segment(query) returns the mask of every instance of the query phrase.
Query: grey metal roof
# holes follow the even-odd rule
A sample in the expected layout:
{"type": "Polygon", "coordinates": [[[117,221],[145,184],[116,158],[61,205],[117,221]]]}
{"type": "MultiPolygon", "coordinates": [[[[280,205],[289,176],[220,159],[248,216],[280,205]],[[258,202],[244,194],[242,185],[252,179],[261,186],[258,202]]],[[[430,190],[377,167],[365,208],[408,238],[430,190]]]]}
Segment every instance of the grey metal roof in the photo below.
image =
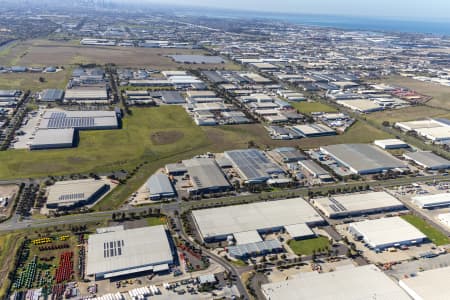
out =
{"type": "Polygon", "coordinates": [[[0,90],[0,97],[16,97],[19,92],[18,90],[0,90]]]}
{"type": "Polygon", "coordinates": [[[74,128],[69,128],[67,129],[41,129],[37,131],[34,139],[31,145],[31,148],[35,148],[53,145],[68,145],[72,146],[74,137],[74,128]]]}
{"type": "Polygon", "coordinates": [[[46,89],[48,90],[44,90],[40,95],[40,101],[58,101],[62,100],[64,95],[64,91],[63,90],[55,89],[46,89]]]}
{"type": "Polygon", "coordinates": [[[355,172],[361,174],[376,173],[384,170],[388,170],[398,168],[406,168],[407,166],[405,163],[373,145],[363,144],[342,144],[338,145],[334,145],[321,147],[322,151],[327,153],[344,165],[350,168],[355,172]]]}
{"type": "Polygon", "coordinates": [[[229,82],[229,81],[221,76],[218,72],[214,71],[202,71],[203,75],[206,76],[209,81],[213,83],[225,83],[229,82]]]}
{"type": "Polygon", "coordinates": [[[419,151],[417,152],[412,152],[404,154],[404,157],[408,159],[412,160],[426,168],[435,169],[442,169],[449,168],[450,166],[450,161],[437,155],[432,152],[426,151],[419,151]]]}
{"type": "Polygon", "coordinates": [[[171,55],[169,56],[177,62],[186,63],[194,63],[199,64],[203,63],[214,64],[219,64],[224,62],[224,59],[219,56],[215,56],[197,55],[171,55]]]}
{"type": "Polygon", "coordinates": [[[163,91],[159,92],[164,103],[169,104],[179,104],[184,103],[186,102],[183,96],[179,92],[175,91],[163,91]]]}
{"type": "Polygon", "coordinates": [[[325,175],[329,175],[329,172],[327,171],[318,164],[312,160],[301,160],[303,161],[299,161],[298,163],[309,172],[310,172],[314,175],[320,177],[318,176],[325,175]]]}
{"type": "Polygon", "coordinates": [[[146,184],[149,190],[151,195],[173,195],[175,192],[173,187],[172,184],[169,179],[166,175],[161,173],[157,173],[157,174],[152,175],[148,180],[146,184]]]}
{"type": "Polygon", "coordinates": [[[291,198],[291,199],[263,202],[215,208],[196,210],[192,212],[194,218],[198,228],[203,238],[217,238],[236,233],[254,230],[262,230],[278,228],[288,225],[297,224],[314,224],[322,222],[323,218],[311,207],[311,205],[301,198],[291,198]]]}
{"type": "Polygon", "coordinates": [[[297,149],[292,147],[281,147],[273,150],[275,152],[286,162],[290,162],[302,160],[306,159],[306,156],[297,149]]]}
{"type": "Polygon", "coordinates": [[[186,173],[187,171],[187,169],[185,165],[181,163],[174,163],[172,164],[168,164],[165,166],[167,173],[171,174],[174,173],[186,173]]]}
{"type": "Polygon", "coordinates": [[[196,158],[192,159],[183,161],[183,163],[186,167],[188,171],[190,178],[195,190],[204,190],[218,188],[229,187],[230,185],[224,174],[217,164],[214,159],[204,158],[196,158]]]}
{"type": "Polygon", "coordinates": [[[227,151],[223,154],[232,162],[233,166],[237,169],[244,180],[252,181],[254,180],[263,181],[271,178],[271,174],[277,174],[284,173],[282,169],[277,165],[268,159],[260,150],[254,149],[247,149],[243,150],[237,150],[227,151]]]}
{"type": "Polygon", "coordinates": [[[241,257],[249,255],[256,253],[269,253],[275,250],[282,249],[281,243],[277,240],[269,240],[263,241],[253,243],[243,244],[228,247],[228,252],[231,256],[236,257],[241,257]]]}
{"type": "Polygon", "coordinates": [[[47,188],[47,204],[55,204],[59,205],[77,203],[75,202],[85,201],[105,186],[105,182],[101,180],[89,179],[85,179],[83,180],[77,180],[56,182],[55,184],[47,188]]]}
{"type": "Polygon", "coordinates": [[[357,214],[368,213],[384,209],[401,209],[405,207],[401,202],[391,195],[383,191],[381,192],[372,192],[360,194],[337,195],[332,197],[318,198],[313,200],[314,205],[320,209],[323,213],[329,217],[337,217],[352,214],[357,214]]]}

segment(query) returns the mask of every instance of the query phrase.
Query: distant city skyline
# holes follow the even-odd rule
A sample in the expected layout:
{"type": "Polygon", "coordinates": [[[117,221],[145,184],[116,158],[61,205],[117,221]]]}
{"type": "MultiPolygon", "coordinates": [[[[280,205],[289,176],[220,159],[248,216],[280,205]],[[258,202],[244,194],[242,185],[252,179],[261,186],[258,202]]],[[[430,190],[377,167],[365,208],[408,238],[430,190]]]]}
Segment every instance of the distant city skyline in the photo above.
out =
{"type": "Polygon", "coordinates": [[[117,0],[115,1],[142,3],[157,3],[166,5],[201,6],[207,8],[219,8],[241,10],[251,10],[256,11],[302,14],[350,15],[355,16],[390,17],[422,19],[430,21],[434,20],[439,21],[445,20],[450,22],[450,1],[446,0],[432,0],[428,1],[420,0],[370,0],[366,1],[356,0],[316,0],[312,1],[292,0],[275,1],[271,0],[229,0],[225,1],[219,0],[190,0],[188,3],[184,0],[117,0]]]}

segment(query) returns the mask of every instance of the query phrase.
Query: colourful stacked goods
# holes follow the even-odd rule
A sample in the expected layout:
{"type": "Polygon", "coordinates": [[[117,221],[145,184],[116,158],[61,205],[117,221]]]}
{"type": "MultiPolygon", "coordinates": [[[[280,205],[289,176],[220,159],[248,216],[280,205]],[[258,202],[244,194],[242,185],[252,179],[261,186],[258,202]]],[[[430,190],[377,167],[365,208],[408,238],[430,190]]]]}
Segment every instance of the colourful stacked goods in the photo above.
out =
{"type": "Polygon", "coordinates": [[[69,280],[72,278],[74,272],[73,267],[73,252],[65,252],[61,254],[60,259],[59,265],[56,271],[55,278],[56,282],[59,283],[69,280]]]}
{"type": "Polygon", "coordinates": [[[47,237],[43,238],[41,238],[33,240],[32,243],[35,245],[40,245],[48,243],[51,243],[52,241],[52,239],[47,237]]]}

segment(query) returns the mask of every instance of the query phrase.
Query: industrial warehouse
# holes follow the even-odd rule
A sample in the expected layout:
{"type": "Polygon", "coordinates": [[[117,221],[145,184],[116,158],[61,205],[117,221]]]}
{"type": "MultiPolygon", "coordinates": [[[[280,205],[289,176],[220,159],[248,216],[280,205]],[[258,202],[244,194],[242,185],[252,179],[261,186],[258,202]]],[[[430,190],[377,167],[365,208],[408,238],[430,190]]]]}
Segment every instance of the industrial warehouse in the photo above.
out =
{"type": "Polygon", "coordinates": [[[150,194],[149,198],[152,200],[159,200],[167,198],[172,198],[176,196],[176,193],[174,189],[172,184],[169,179],[165,174],[159,173],[151,176],[148,180],[146,184],[148,190],[150,194]]]}
{"type": "Polygon", "coordinates": [[[328,155],[329,155],[343,165],[347,167],[355,174],[361,175],[379,173],[385,171],[398,169],[402,170],[407,168],[407,165],[403,162],[373,145],[365,144],[340,144],[338,145],[333,145],[321,147],[321,151],[328,155]]]}
{"type": "Polygon", "coordinates": [[[64,97],[64,92],[63,90],[53,89],[48,89],[41,92],[38,97],[38,100],[44,102],[51,102],[62,101],[64,97]]]}
{"type": "Polygon", "coordinates": [[[323,218],[304,200],[300,198],[289,199],[232,206],[200,210],[196,210],[192,212],[196,226],[203,240],[207,241],[224,240],[230,235],[243,232],[253,231],[264,232],[279,231],[288,225],[303,224],[310,226],[320,225],[324,222],[323,218]]]}
{"type": "Polygon", "coordinates": [[[363,241],[367,244],[369,248],[377,250],[383,250],[387,248],[420,244],[426,240],[426,236],[420,231],[412,225],[400,217],[392,217],[380,219],[362,221],[349,224],[348,230],[355,238],[364,240],[363,241]]]}
{"type": "Polygon", "coordinates": [[[325,300],[334,299],[357,300],[367,299],[388,300],[406,300],[410,299],[404,291],[392,280],[374,265],[367,265],[355,267],[344,267],[333,272],[323,273],[310,273],[306,274],[302,273],[294,277],[284,281],[276,282],[262,285],[262,291],[267,300],[301,300],[306,299],[325,300]]]}
{"type": "Polygon", "coordinates": [[[434,299],[450,299],[450,289],[448,289],[448,285],[450,276],[450,267],[443,267],[435,269],[419,272],[418,272],[416,276],[407,278],[400,280],[399,285],[408,293],[410,297],[415,300],[434,299]]]}
{"type": "Polygon", "coordinates": [[[35,135],[34,140],[29,144],[30,150],[52,149],[63,148],[70,148],[74,145],[76,138],[76,131],[72,128],[68,128],[64,129],[54,129],[38,130],[35,135]]]}
{"type": "Polygon", "coordinates": [[[450,204],[450,193],[439,193],[441,194],[428,195],[414,196],[412,199],[412,203],[424,209],[430,209],[449,206],[450,204]]]}
{"type": "Polygon", "coordinates": [[[329,218],[339,218],[374,213],[393,211],[405,209],[404,205],[398,200],[396,198],[385,192],[369,192],[371,193],[357,194],[353,194],[313,199],[312,202],[315,207],[322,212],[329,218]]]}
{"type": "Polygon", "coordinates": [[[441,170],[450,168],[450,161],[437,155],[430,151],[419,151],[415,152],[410,152],[403,155],[405,159],[412,161],[424,169],[429,170],[441,170]]]}
{"type": "Polygon", "coordinates": [[[78,130],[107,130],[118,129],[120,126],[119,120],[120,116],[114,111],[73,111],[51,110],[47,110],[40,113],[38,124],[38,128],[35,132],[34,138],[28,142],[30,150],[38,150],[62,148],[68,148],[76,146],[78,141],[78,130]]]}
{"type": "Polygon", "coordinates": [[[155,273],[169,270],[169,265],[173,264],[173,255],[166,230],[163,225],[124,230],[123,228],[111,228],[112,231],[105,229],[106,232],[90,235],[88,240],[87,263],[86,275],[95,276],[95,279],[104,279],[151,271],[155,273]]]}
{"type": "Polygon", "coordinates": [[[47,188],[47,209],[67,209],[79,207],[95,203],[98,200],[107,192],[110,190],[110,186],[104,180],[85,179],[81,180],[65,181],[58,182],[47,188]]]}
{"type": "Polygon", "coordinates": [[[52,110],[48,110],[43,113],[39,128],[42,129],[52,129],[73,128],[79,130],[100,130],[117,129],[119,125],[117,113],[114,111],[70,111],[52,110]]]}
{"type": "Polygon", "coordinates": [[[404,148],[408,148],[409,146],[408,144],[399,139],[384,139],[382,140],[375,140],[374,143],[377,146],[385,150],[400,149],[404,148]]]}
{"type": "Polygon", "coordinates": [[[278,166],[267,158],[262,151],[255,149],[248,149],[244,150],[238,150],[228,151],[224,152],[225,157],[230,160],[233,166],[238,172],[244,182],[251,183],[262,183],[268,180],[274,176],[272,175],[284,174],[284,171],[278,166]]]}
{"type": "Polygon", "coordinates": [[[193,158],[195,159],[185,160],[184,159],[183,164],[186,168],[189,175],[189,180],[191,185],[188,189],[189,194],[215,193],[224,192],[230,190],[231,186],[222,171],[217,164],[214,159],[208,158],[193,158]]]}
{"type": "Polygon", "coordinates": [[[440,119],[432,119],[416,121],[405,122],[401,122],[395,123],[395,127],[405,132],[416,132],[420,136],[433,142],[437,144],[444,144],[450,141],[450,121],[446,119],[438,118],[440,119]]]}

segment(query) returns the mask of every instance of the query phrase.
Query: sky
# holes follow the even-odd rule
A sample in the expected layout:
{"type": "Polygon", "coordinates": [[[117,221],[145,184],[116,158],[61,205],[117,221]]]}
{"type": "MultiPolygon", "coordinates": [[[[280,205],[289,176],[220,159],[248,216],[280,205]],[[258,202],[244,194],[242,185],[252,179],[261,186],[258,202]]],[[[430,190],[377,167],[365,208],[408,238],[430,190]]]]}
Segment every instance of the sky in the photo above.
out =
{"type": "MultiPolygon", "coordinates": [[[[248,10],[278,12],[285,12],[303,14],[320,14],[343,15],[362,16],[385,17],[396,17],[406,19],[446,21],[450,21],[450,0],[345,0],[242,0],[144,0],[139,0],[139,2],[144,1],[151,3],[172,4],[200,6],[241,10],[248,10]]],[[[138,1],[136,0],[125,0],[128,1],[138,1]]]]}

